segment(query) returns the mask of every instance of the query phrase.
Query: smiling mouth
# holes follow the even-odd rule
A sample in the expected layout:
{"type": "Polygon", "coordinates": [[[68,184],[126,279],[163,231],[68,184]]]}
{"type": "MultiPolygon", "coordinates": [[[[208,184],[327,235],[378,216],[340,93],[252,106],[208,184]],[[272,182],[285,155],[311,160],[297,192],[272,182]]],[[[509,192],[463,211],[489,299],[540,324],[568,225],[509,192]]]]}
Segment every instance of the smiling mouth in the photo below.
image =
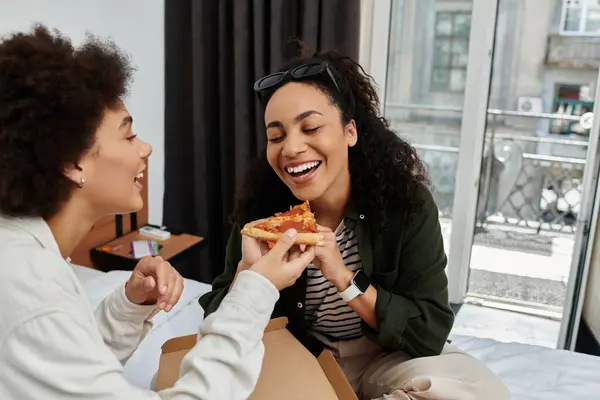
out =
{"type": "Polygon", "coordinates": [[[306,176],[310,174],[314,171],[321,165],[322,161],[317,161],[313,162],[310,162],[293,167],[288,167],[284,169],[288,174],[294,178],[300,178],[306,176]]]}
{"type": "Polygon", "coordinates": [[[143,176],[143,172],[140,172],[134,179],[134,183],[138,184],[142,184],[140,182],[144,175],[143,176]]]}

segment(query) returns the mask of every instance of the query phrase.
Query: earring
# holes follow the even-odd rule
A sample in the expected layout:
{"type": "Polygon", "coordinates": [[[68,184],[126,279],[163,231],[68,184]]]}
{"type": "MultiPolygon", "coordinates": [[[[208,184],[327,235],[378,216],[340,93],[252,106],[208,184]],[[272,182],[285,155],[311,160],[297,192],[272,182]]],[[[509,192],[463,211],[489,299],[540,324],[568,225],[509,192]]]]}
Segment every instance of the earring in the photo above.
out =
{"type": "Polygon", "coordinates": [[[85,181],[83,177],[80,178],[80,183],[76,185],[80,188],[80,189],[84,187],[85,181]]]}

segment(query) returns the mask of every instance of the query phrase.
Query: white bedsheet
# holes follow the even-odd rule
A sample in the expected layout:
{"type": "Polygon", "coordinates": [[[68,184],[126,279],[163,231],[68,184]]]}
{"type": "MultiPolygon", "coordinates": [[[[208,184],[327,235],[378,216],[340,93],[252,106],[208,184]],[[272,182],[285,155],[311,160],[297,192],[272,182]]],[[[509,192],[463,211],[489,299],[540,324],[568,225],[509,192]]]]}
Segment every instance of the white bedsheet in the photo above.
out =
{"type": "MultiPolygon", "coordinates": [[[[484,363],[502,379],[508,387],[513,400],[563,400],[567,399],[590,400],[600,400],[600,358],[577,353],[550,349],[543,347],[512,343],[501,343],[494,340],[452,335],[451,339],[454,344],[484,363]]],[[[169,313],[159,313],[154,321],[155,325],[125,367],[125,374],[128,380],[137,386],[144,388],[151,388],[153,377],[157,369],[162,343],[171,338],[196,333],[203,317],[203,311],[196,300],[209,289],[209,285],[186,279],[184,292],[178,305],[169,313]]],[[[107,295],[129,278],[130,272],[118,271],[104,273],[81,267],[74,267],[94,307],[107,295]]]]}
{"type": "Polygon", "coordinates": [[[512,400],[564,400],[568,399],[589,400],[600,400],[600,358],[578,353],[538,346],[515,343],[503,343],[490,339],[483,339],[466,336],[452,335],[452,343],[484,363],[503,380],[510,390],[512,400]]]}

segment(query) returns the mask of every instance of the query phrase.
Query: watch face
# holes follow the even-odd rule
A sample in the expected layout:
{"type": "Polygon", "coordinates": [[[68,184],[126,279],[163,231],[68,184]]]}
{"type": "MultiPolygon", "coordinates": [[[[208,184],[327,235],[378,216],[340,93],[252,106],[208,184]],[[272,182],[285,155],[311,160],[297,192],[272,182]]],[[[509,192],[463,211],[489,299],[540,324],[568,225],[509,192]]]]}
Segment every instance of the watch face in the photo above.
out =
{"type": "Polygon", "coordinates": [[[370,285],[370,281],[366,274],[362,271],[358,271],[353,280],[354,284],[358,287],[361,292],[363,293],[367,290],[370,285]]]}

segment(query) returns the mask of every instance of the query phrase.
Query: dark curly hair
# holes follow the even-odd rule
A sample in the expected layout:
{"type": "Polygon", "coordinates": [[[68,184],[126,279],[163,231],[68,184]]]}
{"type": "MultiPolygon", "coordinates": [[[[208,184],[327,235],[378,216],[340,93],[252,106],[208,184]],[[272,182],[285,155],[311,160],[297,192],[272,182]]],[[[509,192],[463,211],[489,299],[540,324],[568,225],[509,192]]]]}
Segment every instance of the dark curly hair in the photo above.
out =
{"type": "MultiPolygon", "coordinates": [[[[288,62],[280,71],[290,70],[303,64],[326,62],[331,70],[340,89],[339,93],[327,80],[303,80],[320,88],[340,110],[342,123],[346,124],[353,119],[356,123],[358,134],[358,143],[349,149],[349,167],[351,179],[351,197],[364,214],[368,212],[376,228],[380,230],[385,230],[387,222],[386,216],[390,210],[404,210],[409,218],[421,209],[425,199],[422,194],[423,184],[428,182],[427,172],[415,149],[391,130],[386,119],[380,116],[378,97],[372,77],[367,74],[361,66],[349,57],[342,56],[334,52],[324,52],[311,55],[301,55],[288,62]]],[[[237,196],[236,206],[233,215],[233,221],[241,224],[270,215],[298,202],[293,195],[268,164],[265,153],[250,168],[237,196]]]]}
{"type": "Polygon", "coordinates": [[[64,175],[65,167],[76,165],[81,156],[93,145],[96,131],[107,109],[116,109],[119,105],[119,99],[126,94],[133,72],[128,59],[111,41],[103,41],[90,35],[80,47],[75,48],[69,39],[41,25],[36,25],[30,33],[17,33],[0,40],[0,213],[16,217],[33,216],[49,218],[56,214],[70,197],[75,184],[64,175]]]}

